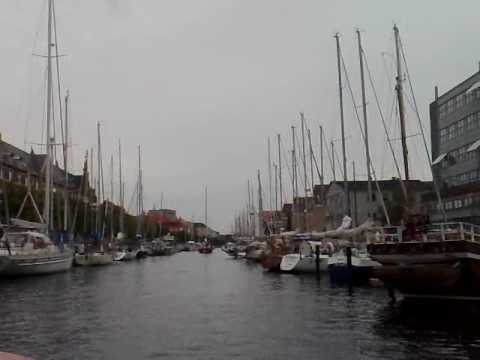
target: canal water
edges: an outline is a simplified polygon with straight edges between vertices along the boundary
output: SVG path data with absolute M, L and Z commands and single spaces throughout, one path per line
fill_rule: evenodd
M 148 258 L 142 261 L 116 264 L 103 268 L 77 268 L 68 273 L 41 277 L 0 281 L 0 351 L 9 351 L 31 356 L 37 360 L 60 359 L 270 359 L 456 359 L 480 358 L 480 308 L 448 303 L 438 305 L 401 303 L 390 307 L 385 289 L 349 288 L 331 285 L 328 277 L 302 276 L 266 273 L 257 265 L 231 259 L 217 249 L 212 255 L 182 253 L 169 257 Z

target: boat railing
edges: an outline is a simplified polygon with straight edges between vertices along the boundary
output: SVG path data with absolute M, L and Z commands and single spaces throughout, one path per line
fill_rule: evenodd
M 404 238 L 402 234 L 405 228 L 400 226 L 390 226 L 376 229 L 368 234 L 367 242 L 371 243 L 395 243 L 405 241 L 421 241 L 425 242 L 432 241 L 444 241 L 463 240 L 480 243 L 480 226 L 475 224 L 460 222 L 444 222 L 442 223 L 435 223 L 419 227 L 416 231 L 413 239 Z

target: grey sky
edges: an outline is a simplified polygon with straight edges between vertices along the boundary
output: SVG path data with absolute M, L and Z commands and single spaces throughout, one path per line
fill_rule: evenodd
M 267 137 L 281 133 L 286 149 L 290 149 L 290 124 L 299 122 L 298 112 L 304 111 L 318 149 L 318 124 L 323 123 L 328 138 L 339 137 L 335 42 L 333 36 L 338 30 L 342 35 L 342 48 L 359 103 L 358 58 L 354 31 L 357 26 L 362 30 L 364 46 L 386 114 L 390 111 L 393 94 L 392 76 L 388 79 L 381 53 L 393 51 L 392 25 L 395 21 L 399 25 L 424 122 L 428 130 L 428 104 L 433 98 L 436 83 L 442 92 L 476 71 L 480 58 L 477 38 L 479 1 L 446 2 L 425 1 L 203 0 L 162 1 L 154 0 L 58 0 L 56 4 L 61 53 L 69 55 L 61 60 L 63 85 L 71 91 L 75 168 L 79 170 L 84 151 L 95 144 L 96 121 L 102 121 L 105 168 L 112 153 L 116 154 L 116 141 L 122 139 L 130 193 L 136 177 L 136 145 L 143 144 L 145 199 L 147 207 L 160 203 L 160 192 L 165 192 L 165 206 L 176 208 L 181 216 L 203 219 L 203 186 L 209 186 L 209 223 L 221 230 L 229 230 L 234 212 L 245 204 L 247 179 L 255 179 L 257 167 L 262 169 L 265 186 Z M 41 141 L 44 61 L 30 54 L 44 52 L 46 21 L 46 0 L 3 0 L 0 4 L 0 42 L 2 46 L 0 101 L 1 130 L 4 139 L 20 146 Z M 393 176 L 391 163 L 370 90 L 368 92 L 372 150 L 378 175 Z M 363 150 L 349 95 L 345 99 L 349 159 L 357 161 L 360 174 L 365 172 Z M 417 139 L 411 139 L 411 159 L 414 177 L 428 177 L 424 153 Z M 419 132 L 410 111 L 409 126 L 411 134 Z M 391 57 L 386 56 L 385 64 L 391 69 Z

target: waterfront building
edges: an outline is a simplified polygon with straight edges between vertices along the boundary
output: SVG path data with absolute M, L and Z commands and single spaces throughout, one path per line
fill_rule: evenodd
M 439 96 L 437 86 L 435 90 L 435 99 L 430 105 L 431 141 L 434 176 L 439 186 L 443 201 L 445 212 L 448 220 L 461 221 L 480 224 L 480 159 L 479 155 L 480 143 L 480 71 L 475 73 L 451 89 Z M 443 221 L 443 216 L 434 194 L 425 198 L 430 203 L 430 216 L 432 221 Z
M 32 191 L 41 190 L 44 182 L 44 173 L 46 154 L 36 154 L 32 149 L 29 153 L 17 147 L 2 140 L 2 136 L 0 133 L 0 178 L 8 184 L 24 186 L 30 185 Z M 58 166 L 58 163 L 54 163 L 52 168 L 53 172 L 52 178 L 54 191 L 63 191 L 65 188 L 65 171 Z M 71 194 L 78 194 L 80 190 L 82 181 L 82 175 L 76 175 L 69 173 L 68 178 L 68 189 Z
M 378 195 L 375 184 L 371 184 L 374 190 L 372 194 L 372 202 L 368 202 L 368 181 L 348 181 L 348 190 L 350 194 L 350 209 L 349 213 L 353 221 L 353 225 L 359 225 L 365 222 L 368 218 L 369 212 L 373 221 L 381 223 L 386 223 L 381 200 Z M 330 183 L 326 196 L 326 202 L 328 211 L 329 227 L 333 229 L 341 225 L 344 216 L 348 214 L 346 203 L 346 194 L 343 181 L 335 181 Z M 379 180 L 378 184 L 381 190 L 384 202 L 388 212 L 391 222 L 395 224 L 400 222 L 403 210 L 404 199 L 399 179 L 391 179 L 389 180 Z M 403 182 L 407 188 L 411 202 L 411 206 L 419 211 L 427 211 L 427 209 L 422 209 L 422 197 L 432 192 L 433 187 L 433 183 L 429 181 L 412 180 L 404 181 Z

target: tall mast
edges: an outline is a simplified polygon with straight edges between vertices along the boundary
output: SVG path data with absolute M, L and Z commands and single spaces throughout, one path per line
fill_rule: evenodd
M 260 170 L 258 168 L 257 172 L 258 184 L 258 235 L 261 236 L 262 234 L 263 220 L 262 215 L 263 217 L 263 206 L 262 191 L 262 187 L 260 174 Z
M 282 171 L 281 152 L 281 141 L 280 134 L 277 134 L 278 150 L 278 163 L 279 183 L 279 208 L 282 209 L 283 207 L 283 196 L 282 177 Z
M 344 191 L 346 198 L 346 213 L 350 216 L 351 212 L 350 199 L 350 193 L 348 188 L 347 165 L 346 154 L 345 131 L 344 119 L 343 98 L 342 74 L 341 67 L 341 52 L 339 36 L 338 32 L 335 36 L 336 41 L 337 55 L 338 80 L 339 94 L 340 117 L 341 127 L 341 140 L 342 144 L 343 166 L 343 171 Z
M 307 178 L 306 162 L 305 141 L 305 123 L 304 114 L 300 112 L 301 122 L 302 142 L 302 154 L 303 160 L 304 180 L 304 194 L 305 198 L 308 196 L 307 191 L 308 193 Z
M 68 109 L 69 93 L 67 89 L 67 93 L 65 97 L 65 121 L 64 152 L 64 162 L 65 178 L 64 201 L 64 222 L 63 220 L 64 231 L 67 236 L 68 224 L 69 207 L 68 196 L 69 177 L 68 168 L 68 149 L 69 145 L 68 140 L 69 142 Z
M 335 159 L 334 142 L 332 138 L 331 142 L 331 146 L 332 162 L 332 169 L 333 181 L 336 181 L 335 164 Z
M 307 131 L 309 146 L 310 163 L 311 181 L 311 193 L 313 197 L 314 180 L 314 176 L 313 159 L 314 156 L 313 151 L 311 139 L 311 132 L 309 128 Z
M 96 231 L 97 237 L 101 229 L 100 220 L 100 207 L 103 202 L 103 198 L 104 194 L 102 190 L 101 181 L 101 172 L 102 174 L 101 165 L 101 145 L 100 128 L 100 124 L 101 123 L 97 122 L 97 202 L 96 225 Z M 102 235 L 103 238 L 103 232 Z
M 271 148 L 270 137 L 268 137 L 268 168 L 269 188 L 269 206 L 270 210 L 273 209 L 273 201 L 272 182 L 272 172 L 271 153 Z
M 114 171 L 113 154 L 111 155 L 110 164 L 110 238 L 113 239 L 114 237 L 114 205 L 113 207 L 114 201 L 114 181 L 113 179 L 114 175 Z
M 323 130 L 323 126 L 321 125 L 319 126 L 320 132 L 320 160 L 321 164 L 320 165 L 321 169 L 321 173 L 320 184 L 323 185 L 324 183 L 324 153 L 323 155 L 324 147 L 323 141 L 324 139 Z
M 274 162 L 273 167 L 274 165 L 274 171 L 275 179 L 274 183 L 275 193 L 275 210 L 277 213 L 278 209 L 278 179 L 277 166 Z
M 138 175 L 137 208 L 137 213 L 138 217 L 137 222 L 137 235 L 142 235 L 143 211 L 143 189 L 142 178 L 141 155 L 141 147 L 139 144 L 138 149 Z
M 372 189 L 371 163 L 369 146 L 368 127 L 367 114 L 366 101 L 366 97 L 364 76 L 363 53 L 363 49 L 362 47 L 360 30 L 358 28 L 357 30 L 358 43 L 359 53 L 360 71 L 361 81 L 362 99 L 362 103 L 364 126 L 365 147 L 366 155 L 367 177 L 368 181 L 367 186 L 368 191 L 367 212 L 369 218 L 371 215 Z
M 207 237 L 208 235 L 208 189 L 206 185 L 205 187 L 205 214 L 205 224 L 207 231 Z
M 118 142 L 119 156 L 119 232 L 124 233 L 124 198 L 123 190 L 122 169 L 122 154 L 121 141 L 119 138 Z
M 296 216 L 295 212 L 296 212 L 295 200 L 297 196 L 296 179 L 296 157 L 295 150 L 296 152 L 295 145 L 295 127 L 291 125 L 292 132 L 292 225 L 296 225 L 296 221 L 293 221 L 294 220 Z
M 403 91 L 402 77 L 403 79 L 401 63 L 399 30 L 397 26 L 394 24 L 395 45 L 396 49 L 396 62 L 397 68 L 396 85 L 395 89 L 397 93 L 397 97 L 398 101 L 400 122 L 401 132 L 401 138 L 402 148 L 405 176 L 405 180 L 410 180 L 409 172 L 408 155 L 408 151 L 406 139 L 405 118 L 405 113 Z
M 47 226 L 47 235 L 51 228 L 51 219 L 50 215 L 51 207 L 51 135 L 52 100 L 52 64 L 51 60 L 52 56 L 51 52 L 53 44 L 52 43 L 52 12 L 53 0 L 48 0 L 48 29 L 47 52 L 47 108 L 46 131 L 46 148 L 45 171 L 45 197 L 43 215 L 44 222 Z

